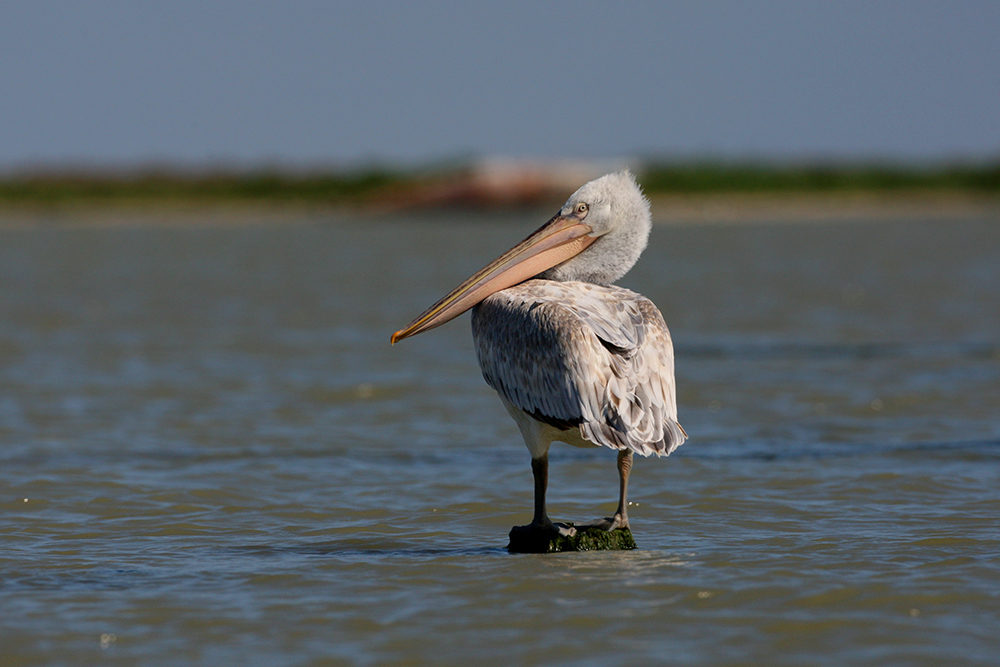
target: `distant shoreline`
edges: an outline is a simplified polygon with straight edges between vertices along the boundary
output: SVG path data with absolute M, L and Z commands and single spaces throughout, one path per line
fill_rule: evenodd
M 117 171 L 52 169 L 0 175 L 0 224 L 42 224 L 71 218 L 102 220 L 212 220 L 214 224 L 286 219 L 307 214 L 368 216 L 389 214 L 455 212 L 465 215 L 509 214 L 556 208 L 578 185 L 615 166 L 573 162 L 546 164 L 486 161 L 459 167 L 405 171 L 374 169 L 349 171 L 192 171 L 149 168 Z M 665 163 L 650 162 L 634 170 L 653 204 L 655 220 L 666 223 L 960 217 L 1000 215 L 1000 162 L 928 166 L 880 164 L 849 164 Z
M 27 227 L 206 226 L 253 226 L 352 219 L 380 219 L 411 216 L 445 215 L 458 221 L 488 218 L 518 218 L 539 222 L 559 204 L 505 208 L 478 208 L 470 207 L 389 211 L 300 201 L 213 201 L 174 199 L 168 200 L 120 200 L 62 202 L 59 206 L 0 203 L 0 228 Z M 855 222 L 931 219 L 994 219 L 1000 224 L 1000 195 L 954 191 L 910 191 L 899 192 L 654 194 L 650 197 L 654 223 L 663 225 Z

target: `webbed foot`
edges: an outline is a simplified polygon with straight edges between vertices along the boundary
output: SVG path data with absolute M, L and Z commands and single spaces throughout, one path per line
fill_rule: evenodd
M 578 530 L 570 524 L 547 521 L 512 527 L 509 536 L 508 550 L 515 553 L 546 553 L 552 551 L 563 550 L 553 546 L 567 541 L 576 536 Z
M 628 517 L 617 513 L 612 517 L 608 517 L 586 524 L 579 526 L 579 530 L 584 530 L 590 528 L 596 528 L 607 532 L 611 532 L 615 530 L 629 527 Z
M 542 522 L 535 522 L 522 526 L 516 526 L 511 529 L 511 533 L 516 532 L 523 535 L 536 535 L 548 537 L 557 536 L 573 537 L 578 530 L 571 524 L 565 523 L 556 523 L 549 520 Z

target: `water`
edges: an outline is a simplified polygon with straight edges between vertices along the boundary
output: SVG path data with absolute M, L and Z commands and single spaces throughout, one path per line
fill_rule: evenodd
M 0 227 L 0 664 L 247 665 L 403 664 L 996 665 L 1000 647 L 1000 226 L 995 219 L 656 227 L 646 256 L 623 282 L 659 304 L 675 335 L 681 420 L 692 439 L 667 460 L 636 460 L 629 508 L 639 551 L 531 556 L 506 554 L 506 532 L 530 518 L 531 474 L 517 429 L 478 373 L 466 317 L 390 348 L 387 337 L 467 275 L 530 231 L 545 215 L 471 221 L 443 218 L 352 220 L 312 214 L 272 221 L 263 213 L 244 225 L 147 223 L 95 226 L 62 219 L 45 225 Z M 617 485 L 612 452 L 555 446 L 552 451 L 549 510 L 556 519 L 588 520 L 613 512 Z

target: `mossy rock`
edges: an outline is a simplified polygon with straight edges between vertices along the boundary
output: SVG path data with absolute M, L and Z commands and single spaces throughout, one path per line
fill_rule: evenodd
M 508 549 L 512 553 L 551 553 L 571 551 L 628 550 L 637 548 L 631 532 L 629 528 L 620 528 L 609 532 L 597 527 L 579 528 L 574 536 L 567 536 L 552 532 L 529 530 L 525 527 L 515 527 L 510 531 Z

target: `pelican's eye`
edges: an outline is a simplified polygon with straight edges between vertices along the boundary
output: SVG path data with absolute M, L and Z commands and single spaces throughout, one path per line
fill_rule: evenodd
M 582 217 L 587 213 L 589 208 L 587 203 L 582 202 L 576 205 L 575 210 L 576 214 Z

